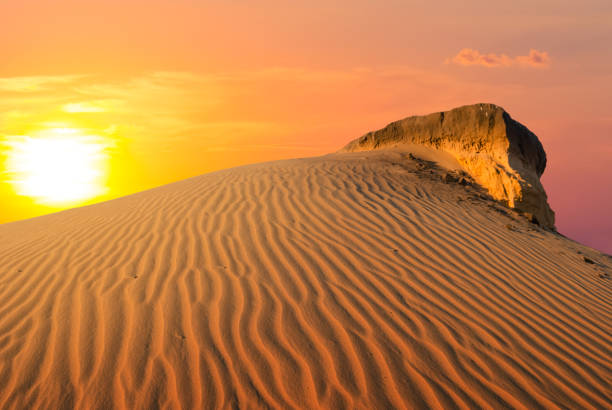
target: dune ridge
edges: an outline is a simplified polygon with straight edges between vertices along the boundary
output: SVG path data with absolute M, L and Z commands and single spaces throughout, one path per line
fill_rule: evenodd
M 21 222 L 0 225 L 0 409 L 45 408 L 105 409 L 110 408 L 526 408 L 612 408 L 612 313 L 612 258 L 534 225 L 486 196 L 478 187 L 444 183 L 435 164 L 421 165 L 401 151 L 377 151 L 340 154 L 252 165 L 216 172 L 120 199 Z

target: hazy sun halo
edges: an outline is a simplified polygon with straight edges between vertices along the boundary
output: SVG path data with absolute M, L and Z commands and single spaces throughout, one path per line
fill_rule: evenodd
M 105 192 L 104 181 L 106 170 L 105 164 L 107 157 L 104 144 L 94 138 L 78 135 L 78 129 L 52 129 L 38 137 L 20 137 L 8 142 L 11 148 L 8 158 L 7 170 L 11 176 L 11 180 L 18 194 L 30 197 L 43 204 L 52 205 L 62 205 L 78 203 L 97 196 Z

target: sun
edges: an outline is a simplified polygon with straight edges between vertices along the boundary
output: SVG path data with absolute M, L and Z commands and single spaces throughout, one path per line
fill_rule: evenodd
M 100 138 L 80 135 L 77 129 L 61 128 L 41 132 L 37 137 L 14 137 L 8 143 L 10 150 L 8 154 L 7 169 L 17 194 L 33 198 L 37 202 L 44 205 L 61 206 L 80 203 L 105 193 L 104 181 L 106 174 L 107 148 Z

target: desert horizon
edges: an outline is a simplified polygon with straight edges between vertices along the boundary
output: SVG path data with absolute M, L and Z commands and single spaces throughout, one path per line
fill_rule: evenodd
M 517 0 L 509 3 L 393 1 L 218 1 L 8 0 L 0 3 L 2 56 L 0 67 L 0 410 L 221 409 L 612 409 L 612 120 L 609 96 L 612 92 L 612 3 L 606 0 L 572 2 Z
M 605 408 L 610 406 L 612 323 L 611 295 L 612 257 L 557 234 L 544 190 L 536 185 L 546 165 L 545 151 L 535 135 L 494 104 L 477 104 L 423 117 L 410 117 L 353 141 L 334 154 L 229 168 L 106 202 L 0 226 L 0 330 L 0 408 Z

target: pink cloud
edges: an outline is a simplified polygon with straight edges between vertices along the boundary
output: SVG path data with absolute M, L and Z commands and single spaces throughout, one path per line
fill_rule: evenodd
M 550 58 L 547 52 L 531 49 L 528 55 L 524 56 L 517 56 L 513 58 L 505 54 L 497 54 L 493 53 L 483 54 L 476 50 L 468 48 L 464 48 L 455 56 L 451 59 L 447 59 L 446 63 L 453 63 L 458 65 L 469 66 L 477 65 L 491 68 L 502 67 L 507 67 L 515 65 L 526 67 L 544 68 L 550 66 Z
M 535 50 L 536 49 L 531 49 L 528 56 L 517 56 L 515 59 L 517 63 L 524 66 L 537 67 L 542 67 L 542 68 L 550 66 L 550 58 L 547 52 Z
M 493 53 L 483 54 L 476 50 L 468 48 L 464 48 L 454 57 L 449 61 L 453 63 L 466 66 L 477 65 L 488 67 L 493 67 L 508 66 L 512 64 L 512 59 L 504 54 L 498 55 Z

